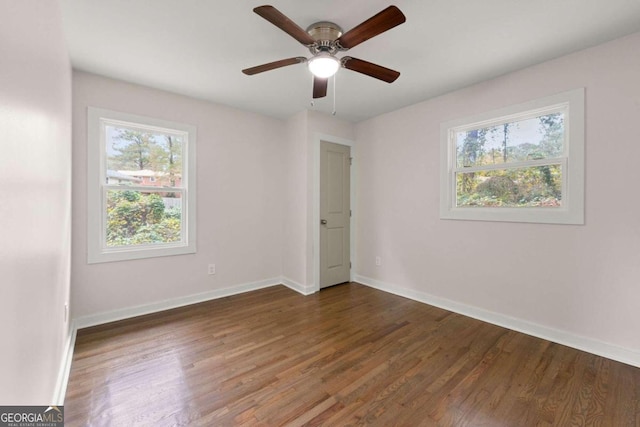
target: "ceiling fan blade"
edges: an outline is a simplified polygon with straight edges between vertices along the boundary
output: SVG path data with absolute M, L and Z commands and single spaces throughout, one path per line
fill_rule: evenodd
M 337 44 L 344 49 L 349 49 L 396 26 L 405 22 L 407 17 L 395 6 L 390 6 L 352 29 L 348 31 L 337 40 Z
M 314 77 L 313 84 L 313 98 L 315 99 L 325 97 L 327 94 L 328 78 L 324 78 Z
M 315 40 L 304 30 L 274 7 L 269 5 L 263 5 L 265 6 L 260 6 L 253 9 L 254 12 L 282 30 L 294 38 L 303 45 L 308 46 L 314 44 Z
M 375 64 L 370 62 L 347 56 L 342 58 L 342 66 L 347 69 L 361 73 L 389 83 L 393 82 L 400 76 L 400 72 Z
M 304 57 L 293 57 L 295 58 L 290 58 L 276 61 L 260 65 L 242 70 L 243 73 L 247 75 L 252 75 L 275 69 L 287 66 L 305 62 L 308 60 Z

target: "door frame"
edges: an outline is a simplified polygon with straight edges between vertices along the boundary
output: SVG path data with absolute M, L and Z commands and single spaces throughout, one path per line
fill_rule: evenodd
M 350 259 L 351 263 L 350 276 L 352 282 L 355 275 L 356 264 L 355 261 L 355 233 L 357 213 L 355 208 L 356 168 L 357 167 L 356 156 L 355 141 L 321 133 L 315 133 L 313 139 L 313 192 L 312 196 L 313 204 L 312 226 L 313 234 L 313 292 L 318 292 L 320 289 L 320 146 L 322 141 L 350 147 L 351 158 L 353 159 L 350 169 L 350 205 L 351 210 L 350 227 Z

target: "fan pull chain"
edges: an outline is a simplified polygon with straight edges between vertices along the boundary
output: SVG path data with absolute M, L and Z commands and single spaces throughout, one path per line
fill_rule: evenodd
M 332 82 L 333 90 L 333 108 L 332 115 L 335 116 L 336 114 L 336 77 L 337 73 L 333 75 L 333 84 Z
M 313 100 L 313 96 L 310 102 L 310 106 L 313 107 L 314 107 L 315 103 L 314 98 Z M 314 85 L 314 80 L 315 78 L 313 74 L 311 74 L 312 88 Z

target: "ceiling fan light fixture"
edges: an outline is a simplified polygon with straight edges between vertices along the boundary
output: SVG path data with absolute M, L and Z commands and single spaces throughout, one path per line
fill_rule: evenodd
M 317 77 L 322 78 L 327 78 L 333 76 L 337 72 L 341 65 L 340 61 L 334 56 L 326 52 L 322 52 L 312 58 L 308 62 L 308 67 L 312 74 Z

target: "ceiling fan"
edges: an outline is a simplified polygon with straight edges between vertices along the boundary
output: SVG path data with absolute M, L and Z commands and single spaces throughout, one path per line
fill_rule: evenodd
M 343 34 L 341 28 L 334 23 L 325 21 L 314 23 L 304 30 L 270 4 L 253 8 L 254 12 L 291 36 L 303 45 L 308 48 L 312 55 L 309 59 L 302 57 L 295 57 L 276 61 L 241 70 L 244 74 L 252 75 L 286 66 L 302 63 L 307 63 L 310 70 L 314 76 L 313 83 L 313 98 L 321 98 L 326 96 L 327 92 L 328 78 L 335 74 L 341 67 L 367 75 L 386 82 L 391 83 L 399 77 L 399 72 L 373 63 L 348 56 L 337 58 L 336 53 L 345 51 L 396 26 L 405 22 L 407 17 L 395 6 L 390 6 Z

